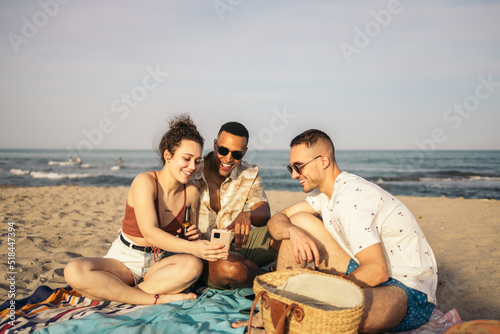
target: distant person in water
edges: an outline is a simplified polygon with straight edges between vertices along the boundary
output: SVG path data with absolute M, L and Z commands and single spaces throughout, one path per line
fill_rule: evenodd
M 201 234 L 197 226 L 198 191 L 190 181 L 191 177 L 199 168 L 204 140 L 188 115 L 180 115 L 171 121 L 169 130 L 163 137 L 159 146 L 159 151 L 164 167 L 159 171 L 152 171 L 139 174 L 133 181 L 129 191 L 121 233 L 104 258 L 81 258 L 71 261 L 65 268 L 64 273 L 67 283 L 88 298 L 134 304 L 148 304 L 165 303 L 178 300 L 195 299 L 196 295 L 182 293 L 198 279 L 202 272 L 202 260 L 213 261 L 227 257 L 227 253 L 222 244 L 211 245 L 209 241 L 201 240 Z M 191 220 L 193 224 L 187 231 L 188 240 L 178 238 L 187 206 L 191 208 Z

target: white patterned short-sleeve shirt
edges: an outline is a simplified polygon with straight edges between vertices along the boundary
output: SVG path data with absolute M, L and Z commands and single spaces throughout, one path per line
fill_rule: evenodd
M 343 171 L 336 179 L 331 200 L 317 189 L 310 193 L 306 200 L 322 218 L 326 228 L 335 240 L 353 260 L 359 263 L 355 256 L 360 251 L 377 243 L 381 243 L 388 266 L 389 276 L 400 281 L 407 286 L 427 294 L 429 302 L 436 304 L 437 272 L 437 265 L 433 252 L 416 220 L 410 211 L 402 202 L 380 187 L 358 176 Z
M 204 161 L 209 160 L 213 152 L 209 152 L 204 158 L 198 171 L 193 177 L 193 181 L 198 188 L 200 196 L 200 200 L 198 220 L 198 227 L 206 239 L 210 240 L 211 229 L 224 229 L 243 211 L 249 211 L 251 207 L 260 202 L 268 202 L 259 173 L 259 167 L 255 165 L 242 161 L 231 173 L 221 185 L 220 192 L 221 210 L 217 213 L 210 207 L 210 196 L 208 187 L 204 173 Z

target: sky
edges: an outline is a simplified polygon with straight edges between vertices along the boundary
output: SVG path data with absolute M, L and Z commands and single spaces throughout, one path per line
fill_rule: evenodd
M 189 113 L 206 139 L 205 149 L 209 149 L 221 125 L 228 121 L 240 121 L 250 130 L 250 149 L 286 149 L 294 136 L 310 128 L 321 129 L 330 135 L 337 149 L 398 149 L 421 150 L 461 149 L 500 149 L 500 1 L 399 1 L 195 0 L 187 1 L 71 0 L 1 1 L 0 5 L 0 148 L 48 148 L 65 149 L 77 155 L 85 155 L 96 149 L 151 149 L 168 127 L 167 121 L 177 114 Z

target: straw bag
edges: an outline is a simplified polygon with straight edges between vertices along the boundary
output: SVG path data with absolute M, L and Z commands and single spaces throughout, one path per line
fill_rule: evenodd
M 255 306 L 258 301 L 265 328 L 267 334 L 295 333 L 299 334 L 308 333 L 357 333 L 361 319 L 364 303 L 364 294 L 360 287 L 346 279 L 340 277 L 303 269 L 295 269 L 272 272 L 255 277 L 253 289 L 256 295 L 252 308 L 249 321 L 249 332 L 251 328 L 251 323 Z

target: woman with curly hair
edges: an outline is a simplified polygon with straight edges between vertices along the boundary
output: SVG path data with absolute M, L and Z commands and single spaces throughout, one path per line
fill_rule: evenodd
M 160 171 L 144 172 L 135 177 L 130 188 L 120 235 L 114 242 L 104 258 L 81 258 L 73 260 L 65 267 L 64 274 L 67 283 L 86 297 L 96 300 L 104 300 L 135 304 L 147 304 L 166 303 L 178 300 L 194 299 L 197 295 L 182 293 L 194 283 L 202 273 L 203 266 L 201 259 L 213 261 L 227 257 L 227 250 L 223 250 L 223 245 L 214 245 L 205 240 L 200 239 L 201 234 L 197 227 L 198 191 L 189 179 L 199 168 L 204 140 L 188 115 L 179 115 L 169 122 L 170 127 L 161 140 L 158 150 L 164 166 Z M 188 230 L 186 239 L 178 238 L 186 209 L 190 207 L 192 225 Z

